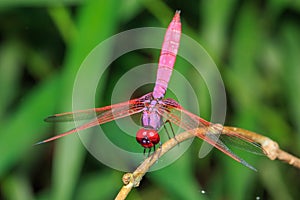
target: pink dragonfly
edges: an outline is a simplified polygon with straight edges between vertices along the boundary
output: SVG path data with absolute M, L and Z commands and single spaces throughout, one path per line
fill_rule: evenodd
M 158 132 L 165 123 L 167 121 L 176 125 L 188 131 L 198 128 L 206 128 L 207 130 L 205 135 L 197 135 L 197 136 L 215 147 L 230 157 L 251 169 L 255 170 L 255 168 L 233 153 L 222 141 L 223 138 L 228 138 L 235 143 L 239 143 L 239 146 L 258 146 L 254 142 L 232 131 L 222 134 L 220 133 L 216 134 L 216 130 L 213 128 L 213 124 L 191 113 L 183 108 L 179 103 L 172 99 L 163 99 L 173 68 L 175 62 L 180 40 L 181 32 L 180 11 L 176 11 L 175 15 L 169 25 L 165 36 L 159 61 L 156 83 L 153 92 L 147 94 L 139 98 L 133 99 L 126 102 L 116 104 L 103 107 L 58 114 L 51 116 L 45 119 L 46 122 L 63 122 L 77 120 L 85 120 L 90 119 L 90 121 L 76 128 L 70 130 L 61 134 L 42 141 L 37 143 L 38 144 L 49 142 L 70 134 L 95 126 L 99 125 L 118 119 L 140 113 L 142 113 L 141 119 L 143 128 L 137 131 L 136 138 L 137 142 L 145 149 L 149 149 L 149 153 L 160 141 L 160 138 Z M 92 117 L 96 114 L 96 118 Z

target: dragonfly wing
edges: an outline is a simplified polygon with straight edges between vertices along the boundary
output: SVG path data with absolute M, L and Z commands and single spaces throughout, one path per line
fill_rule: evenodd
M 258 155 L 266 155 L 266 153 L 262 146 L 262 144 L 266 139 L 267 138 L 247 130 L 239 128 L 225 126 L 223 129 L 222 133 L 221 138 L 222 141 L 227 144 L 231 144 L 236 147 L 247 151 Z
M 52 122 L 60 122 L 69 121 L 73 119 L 77 120 L 77 116 L 78 116 L 80 120 L 87 119 L 82 117 L 86 117 L 88 112 L 88 114 L 93 114 L 94 115 L 94 119 L 76 128 L 75 128 L 63 133 L 37 143 L 35 144 L 40 144 L 44 143 L 49 142 L 62 137 L 73 133 L 82 130 L 98 125 L 106 123 L 111 121 L 117 119 L 123 118 L 143 111 L 144 107 L 143 98 L 138 98 L 140 99 L 134 99 L 129 101 L 100 108 L 85 110 L 74 112 L 58 114 L 50 117 L 47 121 Z M 90 115 L 87 117 L 91 118 Z M 96 113 L 91 113 L 94 111 Z
M 223 139 L 228 137 L 223 137 L 226 136 L 222 134 L 222 130 L 223 126 L 219 124 L 215 124 L 207 128 L 205 134 L 195 134 L 202 139 L 215 147 L 221 151 L 235 160 L 239 162 L 245 166 L 255 171 L 257 171 L 254 167 L 238 156 L 231 151 L 223 142 L 224 141 Z
M 82 110 L 82 111 L 69 112 L 57 114 L 50 116 L 44 119 L 45 122 L 68 122 L 76 120 L 86 120 L 94 118 L 95 113 L 97 108 L 93 108 L 93 109 Z M 103 112 L 108 110 L 111 109 L 107 106 L 102 108 L 104 110 L 102 110 Z M 75 115 L 76 117 L 73 116 Z
M 124 110 L 124 108 L 128 107 L 127 111 L 128 110 L 134 108 L 134 106 L 140 107 L 143 103 L 141 98 L 136 98 L 138 99 L 133 99 L 129 101 L 112 105 L 99 108 L 95 108 L 83 110 L 81 110 L 73 112 L 67 112 L 53 115 L 48 117 L 44 119 L 44 121 L 49 122 L 65 122 L 72 121 L 77 120 L 75 121 L 83 120 L 87 120 L 92 119 L 98 116 L 104 115 L 108 112 L 112 111 L 115 112 L 114 110 Z
M 222 133 L 219 138 L 223 143 L 229 146 L 233 146 L 251 153 L 258 155 L 265 155 L 263 150 L 260 144 L 256 142 L 252 141 L 251 142 L 246 140 L 242 140 L 241 137 L 231 136 L 233 135 L 224 134 Z
M 253 167 L 241 158 L 234 154 L 219 138 L 222 134 L 222 128 L 219 132 L 214 126 L 220 126 L 217 124 L 215 125 L 186 110 L 181 107 L 179 103 L 172 99 L 165 99 L 158 109 L 159 113 L 165 118 L 171 122 L 184 129 L 187 131 L 191 131 L 191 133 L 195 134 L 200 138 L 212 145 L 221 151 L 235 160 L 248 167 L 251 169 L 256 171 L 254 167 Z M 197 128 L 202 128 L 206 129 L 205 133 L 201 132 L 202 131 L 197 131 Z M 234 135 L 238 137 L 238 134 Z

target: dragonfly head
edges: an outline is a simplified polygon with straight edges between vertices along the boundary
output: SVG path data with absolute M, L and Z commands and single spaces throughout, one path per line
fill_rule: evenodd
M 136 139 L 139 144 L 145 148 L 151 148 L 155 146 L 160 141 L 160 137 L 157 131 L 153 129 L 148 129 L 142 128 L 137 132 L 136 137 Z

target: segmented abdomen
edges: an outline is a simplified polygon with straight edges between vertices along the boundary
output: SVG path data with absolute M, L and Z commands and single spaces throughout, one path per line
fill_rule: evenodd
M 172 72 L 179 46 L 181 32 L 180 11 L 176 11 L 175 15 L 173 19 L 169 25 L 165 35 L 164 41 L 163 43 L 158 67 L 157 76 L 155 87 L 153 93 L 153 97 L 156 98 L 162 98 L 164 95 L 166 91 Z

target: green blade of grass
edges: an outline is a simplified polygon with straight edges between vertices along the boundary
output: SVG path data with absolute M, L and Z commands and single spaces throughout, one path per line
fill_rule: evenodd
M 109 1 L 105 2 L 101 1 L 89 1 L 89 3 L 85 4 L 79 12 L 77 29 L 78 33 L 74 41 L 69 47 L 70 51 L 67 56 L 65 64 L 65 69 L 63 70 L 62 97 L 61 95 L 62 100 L 61 104 L 62 111 L 71 110 L 72 96 L 73 86 L 76 74 L 81 64 L 90 51 L 103 40 L 112 35 L 117 24 L 116 20 L 117 18 L 116 13 L 118 2 L 116 1 Z M 73 199 L 72 195 L 77 184 L 78 178 L 84 159 L 85 150 L 79 140 L 75 138 L 77 135 L 72 135 L 67 138 L 57 143 L 55 150 L 53 174 L 53 190 L 52 199 Z M 98 67 L 101 68 L 103 62 L 107 57 L 104 55 L 100 55 L 104 57 L 99 57 Z M 65 131 L 68 127 L 67 126 L 63 126 Z M 95 87 L 86 85 L 86 87 Z M 107 53 L 110 52 L 108 48 Z
M 55 104 L 51 103 L 47 106 L 47 102 L 55 102 L 55 94 L 57 86 L 57 78 L 52 78 L 54 79 L 45 82 L 31 91 L 27 96 L 22 99 L 22 103 L 17 107 L 15 112 L 7 120 L 7 122 L 0 131 L 0 150 L 1 154 L 0 159 L 0 177 L 2 177 L 8 169 L 18 161 L 21 157 L 26 155 L 32 148 L 37 148 L 32 146 L 38 139 L 42 137 L 42 133 L 46 131 L 48 128 L 44 123 L 42 119 L 49 113 L 55 112 L 54 111 Z

